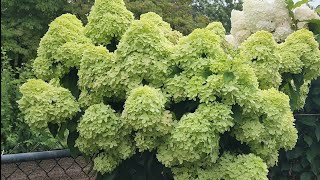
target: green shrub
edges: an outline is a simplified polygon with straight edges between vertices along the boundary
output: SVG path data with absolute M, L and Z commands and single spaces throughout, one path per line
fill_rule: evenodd
M 175 179 L 267 179 L 268 167 L 274 166 L 278 161 L 279 149 L 291 150 L 295 145 L 298 138 L 292 110 L 300 106 L 280 90 L 309 90 L 301 86 L 320 75 L 314 68 L 319 66 L 319 46 L 310 31 L 303 29 L 295 32 L 288 37 L 284 43 L 278 44 L 273 41 L 271 33 L 264 31 L 256 32 L 240 45 L 240 49 L 235 49 L 225 41 L 225 31 L 220 23 L 213 23 L 202 29 L 197 29 L 187 36 L 181 37 L 154 13 L 143 14 L 139 20 L 128 21 L 124 14 L 129 14 L 121 0 L 97 0 L 91 12 L 88 25 L 82 27 L 80 21 L 70 14 L 60 16 L 50 24 L 48 32 L 41 41 L 37 59 L 33 65 L 38 80 L 30 80 L 20 88 L 23 96 L 19 103 L 32 128 L 45 129 L 46 122 L 53 134 L 63 134 L 67 129 L 68 135 L 68 146 L 74 154 L 80 150 L 84 155 L 93 156 L 94 168 L 100 173 L 99 177 L 121 178 L 142 176 L 146 178 L 152 176 L 162 178 L 171 177 L 171 170 Z M 103 16 L 112 12 L 111 18 L 118 17 L 116 21 L 110 20 L 107 24 L 93 21 Z M 286 60 L 288 56 L 296 58 L 297 63 L 293 69 Z M 307 75 L 298 80 L 296 74 L 302 72 Z M 119 11 L 108 10 L 110 3 Z M 295 76 L 291 81 L 284 76 Z M 102 30 L 84 31 L 104 27 Z M 299 102 L 303 104 L 305 100 L 303 96 Z M 302 46 L 301 51 L 297 51 L 297 46 Z M 77 78 L 67 81 L 69 76 Z M 41 117 L 37 111 L 41 106 Z M 114 38 L 115 42 L 109 41 Z

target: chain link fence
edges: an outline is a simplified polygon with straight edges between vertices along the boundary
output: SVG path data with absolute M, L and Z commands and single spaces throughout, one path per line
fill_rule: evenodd
M 84 157 L 80 156 L 75 158 L 71 157 L 69 150 L 54 150 L 52 151 L 36 152 L 15 154 L 1 155 L 1 180 L 40 180 L 44 180 L 48 179 L 56 180 L 75 179 L 79 180 L 96 179 L 96 173 L 92 169 L 93 164 L 91 160 L 87 161 Z

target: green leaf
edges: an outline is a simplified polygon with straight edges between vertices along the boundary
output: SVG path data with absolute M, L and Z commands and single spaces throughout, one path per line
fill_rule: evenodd
M 288 10 L 292 10 L 294 5 L 294 4 L 293 0 L 286 0 L 286 2 Z
M 305 20 L 305 22 L 317 24 L 320 24 L 320 19 L 312 19 L 308 20 Z
M 83 113 L 84 112 L 78 112 L 72 119 L 67 122 L 67 129 L 72 132 L 77 130 L 77 126 L 80 118 L 82 117 Z
M 305 4 L 309 2 L 309 0 L 303 0 L 299 1 L 292 6 L 292 9 L 294 9 L 301 6 L 301 5 Z
M 100 180 L 116 180 L 117 175 L 118 171 L 116 170 L 112 171 L 111 173 L 103 174 L 99 173 L 97 174 L 97 178 L 95 179 Z
M 281 169 L 281 171 L 286 171 L 290 169 L 291 167 L 291 166 L 288 162 L 284 161 L 282 165 L 281 163 L 281 166 L 279 166 Z
M 288 85 L 289 91 L 290 95 L 289 93 L 290 101 L 290 106 L 292 110 L 295 110 L 298 103 L 298 98 L 299 100 L 300 93 L 294 90 L 294 89 L 290 83 L 289 82 L 286 86 Z
M 315 39 L 320 45 L 320 34 L 316 34 L 318 35 L 315 35 Z
M 229 82 L 233 80 L 235 78 L 235 74 L 234 76 L 233 72 L 226 72 L 223 74 L 223 78 L 225 82 Z
M 313 141 L 312 137 L 308 136 L 309 135 L 304 135 L 304 140 L 310 147 L 311 145 L 313 142 Z
M 303 168 L 305 168 L 309 166 L 310 164 L 308 160 L 304 157 L 302 158 L 301 159 L 300 164 L 301 164 Z
M 75 158 L 76 157 L 80 154 L 80 152 L 78 148 L 76 147 L 75 146 L 75 142 L 78 137 L 79 137 L 79 133 L 76 131 L 72 132 L 69 132 L 68 138 L 67 139 L 67 143 L 68 147 L 70 150 L 71 156 Z
M 320 126 L 317 126 L 315 130 L 315 134 L 318 142 L 320 141 Z
M 311 172 L 305 172 L 301 174 L 300 179 L 301 180 L 311 180 L 313 176 L 313 173 Z
M 319 155 L 320 155 L 320 144 L 318 143 L 314 143 L 307 151 L 306 156 L 307 154 L 307 158 L 310 163 L 313 163 L 313 159 Z
M 301 172 L 303 169 L 302 165 L 297 163 L 293 164 L 292 170 L 296 172 Z
M 304 150 L 302 147 L 298 147 L 294 148 L 294 149 L 287 152 L 286 155 L 288 159 L 294 159 L 299 157 L 302 156 L 305 151 Z
M 315 117 L 311 117 L 310 115 L 310 117 L 306 116 L 302 117 L 300 120 L 300 118 L 296 121 L 298 122 L 308 126 L 316 126 L 317 119 Z
M 318 19 L 314 19 L 310 20 L 306 20 L 305 22 L 308 22 L 308 26 L 309 30 L 313 32 L 315 34 L 319 34 L 320 32 L 320 20 Z
M 48 123 L 48 127 L 50 132 L 53 136 L 54 137 L 56 137 L 58 132 L 59 126 L 58 124 Z
M 319 176 L 320 174 L 320 158 L 318 158 L 314 160 L 313 163 L 309 164 L 311 165 L 311 169 L 313 173 Z
M 64 139 L 65 130 L 67 129 L 67 124 L 66 123 L 62 123 L 59 129 L 58 136 L 60 139 Z
M 294 82 L 295 88 L 296 86 L 296 91 L 299 92 L 300 92 L 300 89 L 304 82 L 304 77 L 303 73 L 298 73 L 300 74 L 293 74 L 292 77 Z

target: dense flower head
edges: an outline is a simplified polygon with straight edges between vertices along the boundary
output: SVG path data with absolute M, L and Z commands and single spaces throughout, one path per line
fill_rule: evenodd
M 183 116 L 174 129 L 168 138 L 158 149 L 157 157 L 165 166 L 169 167 L 177 165 L 186 165 L 190 164 L 207 165 L 213 163 L 217 160 L 219 152 L 219 133 L 223 133 L 233 126 L 233 121 L 231 115 L 231 108 L 227 105 L 215 103 L 216 104 L 201 104 L 194 113 L 190 113 Z
M 82 117 L 78 126 L 78 130 L 80 135 L 76 143 L 77 147 L 83 152 L 87 152 L 88 153 L 92 152 L 96 152 L 100 150 L 107 150 L 111 149 L 119 144 L 121 135 L 123 136 L 121 130 L 123 127 L 123 123 L 118 115 L 109 106 L 102 104 L 95 104 L 86 109 L 85 113 Z
M 295 146 L 297 138 L 297 131 L 294 126 L 294 119 L 291 111 L 289 105 L 289 97 L 273 88 L 268 90 L 261 90 L 259 93 L 259 99 L 258 101 L 261 105 L 259 109 L 259 113 L 244 113 L 240 116 L 234 127 L 233 131 L 234 135 L 239 141 L 247 143 L 251 147 L 252 151 L 259 155 L 263 159 L 266 161 L 269 166 L 273 166 L 277 161 L 278 153 L 277 151 L 281 148 L 289 150 Z
M 259 89 L 268 89 L 272 87 L 276 88 L 280 85 L 281 81 L 281 76 L 279 72 L 280 64 L 280 58 L 276 52 L 277 43 L 273 40 L 272 34 L 266 31 L 258 31 L 252 35 L 240 45 L 239 50 L 240 48 L 240 53 L 241 59 L 247 61 L 252 62 L 251 65 L 254 69 L 259 82 Z
M 76 141 L 76 145 L 80 151 L 86 154 L 92 154 L 97 153 L 103 151 L 94 160 L 94 169 L 95 169 L 103 173 L 105 172 L 109 172 L 115 168 L 121 161 L 121 160 L 126 159 L 131 156 L 134 152 L 134 146 L 131 139 L 128 137 L 130 133 L 129 129 L 125 127 L 124 122 L 120 117 L 120 115 L 115 113 L 115 111 L 109 106 L 101 103 L 90 106 L 85 112 L 81 119 L 77 129 L 79 133 L 79 137 Z
M 261 158 L 251 153 L 249 154 L 241 154 L 237 155 L 229 153 L 230 152 L 226 152 L 222 154 L 222 155 L 213 166 L 207 167 L 200 167 L 188 165 L 187 166 L 177 167 L 172 168 L 175 180 L 183 180 L 187 179 L 198 180 L 222 180 L 220 179 L 229 180 L 245 180 L 249 179 L 256 180 L 267 180 L 268 169 L 266 165 Z
M 295 32 L 288 36 L 284 43 L 280 44 L 278 47 L 278 54 L 280 55 L 281 67 L 280 72 L 284 73 L 285 72 L 289 72 L 293 74 L 298 74 L 303 71 L 306 80 L 310 80 L 314 79 L 320 75 L 320 54 L 319 45 L 315 39 L 312 32 L 305 29 L 302 29 Z
M 182 35 L 179 31 L 173 30 L 172 29 L 169 23 L 163 21 L 162 17 L 157 14 L 153 12 L 149 12 L 144 14 L 143 13 L 140 17 L 140 21 L 141 20 L 145 21 L 143 20 L 151 21 L 156 24 L 156 25 L 160 30 L 160 31 L 168 40 L 174 44 L 176 44 L 178 41 L 182 36 Z
M 290 16 L 287 5 L 285 0 L 244 0 L 243 5 L 243 11 L 232 10 L 231 15 L 231 37 L 228 37 L 228 41 L 234 45 L 234 46 L 238 46 L 252 34 L 258 31 L 264 30 L 265 31 L 271 32 L 274 38 L 278 42 L 283 42 L 293 31 L 294 22 Z M 298 22 L 296 28 L 300 29 L 304 28 L 308 20 L 320 19 L 319 15 L 315 11 L 310 9 L 307 5 L 303 5 L 294 9 L 294 14 L 292 14 L 293 18 Z
M 169 72 L 168 69 L 168 56 L 170 55 L 172 47 L 172 43 L 166 38 L 164 30 L 168 30 L 165 26 L 166 23 L 159 19 L 153 13 L 142 15 L 141 20 L 134 20 L 123 36 L 114 55 L 115 64 L 107 74 L 108 75 L 101 79 L 101 82 L 108 83 L 112 89 L 117 89 L 116 96 L 121 97 L 125 97 L 129 91 L 143 84 L 149 84 L 156 87 L 162 86 Z M 159 23 L 165 25 L 158 27 Z M 151 18 L 147 18 L 149 15 Z
M 105 77 L 106 77 L 108 72 L 112 67 L 114 63 L 113 58 L 113 54 L 109 53 L 105 47 L 101 46 L 95 46 L 91 45 L 91 46 L 85 49 L 82 55 L 80 66 L 78 73 L 79 79 L 78 84 L 80 88 L 81 92 L 79 100 L 81 106 L 86 107 L 98 103 L 102 102 L 103 96 L 111 96 L 114 92 L 110 92 L 110 88 L 106 82 L 100 81 Z
M 198 170 L 198 179 L 201 180 L 223 179 L 228 180 L 244 180 L 248 179 L 253 180 L 267 180 L 266 176 L 268 172 L 267 167 L 261 158 L 253 154 L 241 154 L 236 156 L 228 153 L 224 153 L 219 159 L 216 165 L 211 168 L 206 169 L 202 170 Z
M 125 5 L 123 0 L 96 0 L 92 8 L 88 17 L 88 23 L 85 27 L 85 33 L 95 44 L 100 45 L 106 45 L 110 44 L 112 39 L 115 38 L 119 40 L 128 28 L 133 20 L 134 18 L 132 13 L 126 9 Z
M 299 21 L 298 24 L 297 23 L 299 29 L 305 27 L 303 26 L 307 24 L 307 22 L 302 22 L 304 21 L 314 19 L 320 19 L 320 17 L 314 10 L 310 9 L 311 8 L 304 4 L 299 7 L 295 9 L 294 14 L 295 19 Z
M 166 97 L 162 93 L 160 90 L 147 86 L 141 86 L 131 91 L 125 103 L 123 112 L 122 117 L 127 124 L 136 132 L 135 140 L 140 151 L 151 150 L 155 148 L 158 144 L 156 143 L 158 139 L 170 132 L 173 126 L 172 117 L 170 113 L 165 110 Z
M 71 67 L 78 67 L 80 63 L 81 55 L 82 51 L 88 46 L 84 44 L 89 44 L 91 43 L 90 39 L 86 38 L 84 35 L 84 28 L 81 21 L 75 16 L 70 14 L 64 14 L 54 20 L 53 22 L 49 24 L 49 28 L 47 32 L 43 37 L 40 42 L 37 54 L 38 56 L 35 60 L 33 65 L 33 69 L 37 77 L 45 80 L 49 80 L 53 78 L 60 78 L 67 73 L 68 73 Z
M 47 83 L 42 80 L 30 79 L 24 84 L 20 87 L 20 91 L 23 95 L 22 98 L 18 101 L 19 107 L 24 114 L 27 122 L 31 128 L 36 129 L 43 129 L 47 127 L 49 122 L 50 123 L 56 124 L 66 122 L 70 119 L 80 110 L 78 104 L 75 100 L 70 91 L 62 87 L 57 87 Z

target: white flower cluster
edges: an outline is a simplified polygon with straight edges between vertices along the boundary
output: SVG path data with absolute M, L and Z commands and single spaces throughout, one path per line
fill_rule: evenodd
M 286 6 L 285 0 L 244 0 L 243 5 L 243 11 L 233 10 L 231 14 L 231 34 L 226 37 L 227 41 L 237 47 L 240 44 L 252 34 L 258 31 L 264 30 L 272 33 L 274 38 L 277 42 L 281 42 L 285 40 L 287 36 L 293 32 L 291 27 L 292 21 L 288 10 Z M 295 19 L 302 21 L 306 20 L 320 18 L 315 12 L 305 5 L 302 6 L 295 9 Z M 300 30 L 305 24 L 301 23 L 298 24 Z
M 298 29 L 300 29 L 304 27 L 306 23 L 307 22 L 302 22 L 300 21 L 304 21 L 312 19 L 320 19 L 320 17 L 315 11 L 311 9 L 306 5 L 303 5 L 295 9 L 294 14 L 295 19 L 299 21 L 297 25 L 298 25 Z

